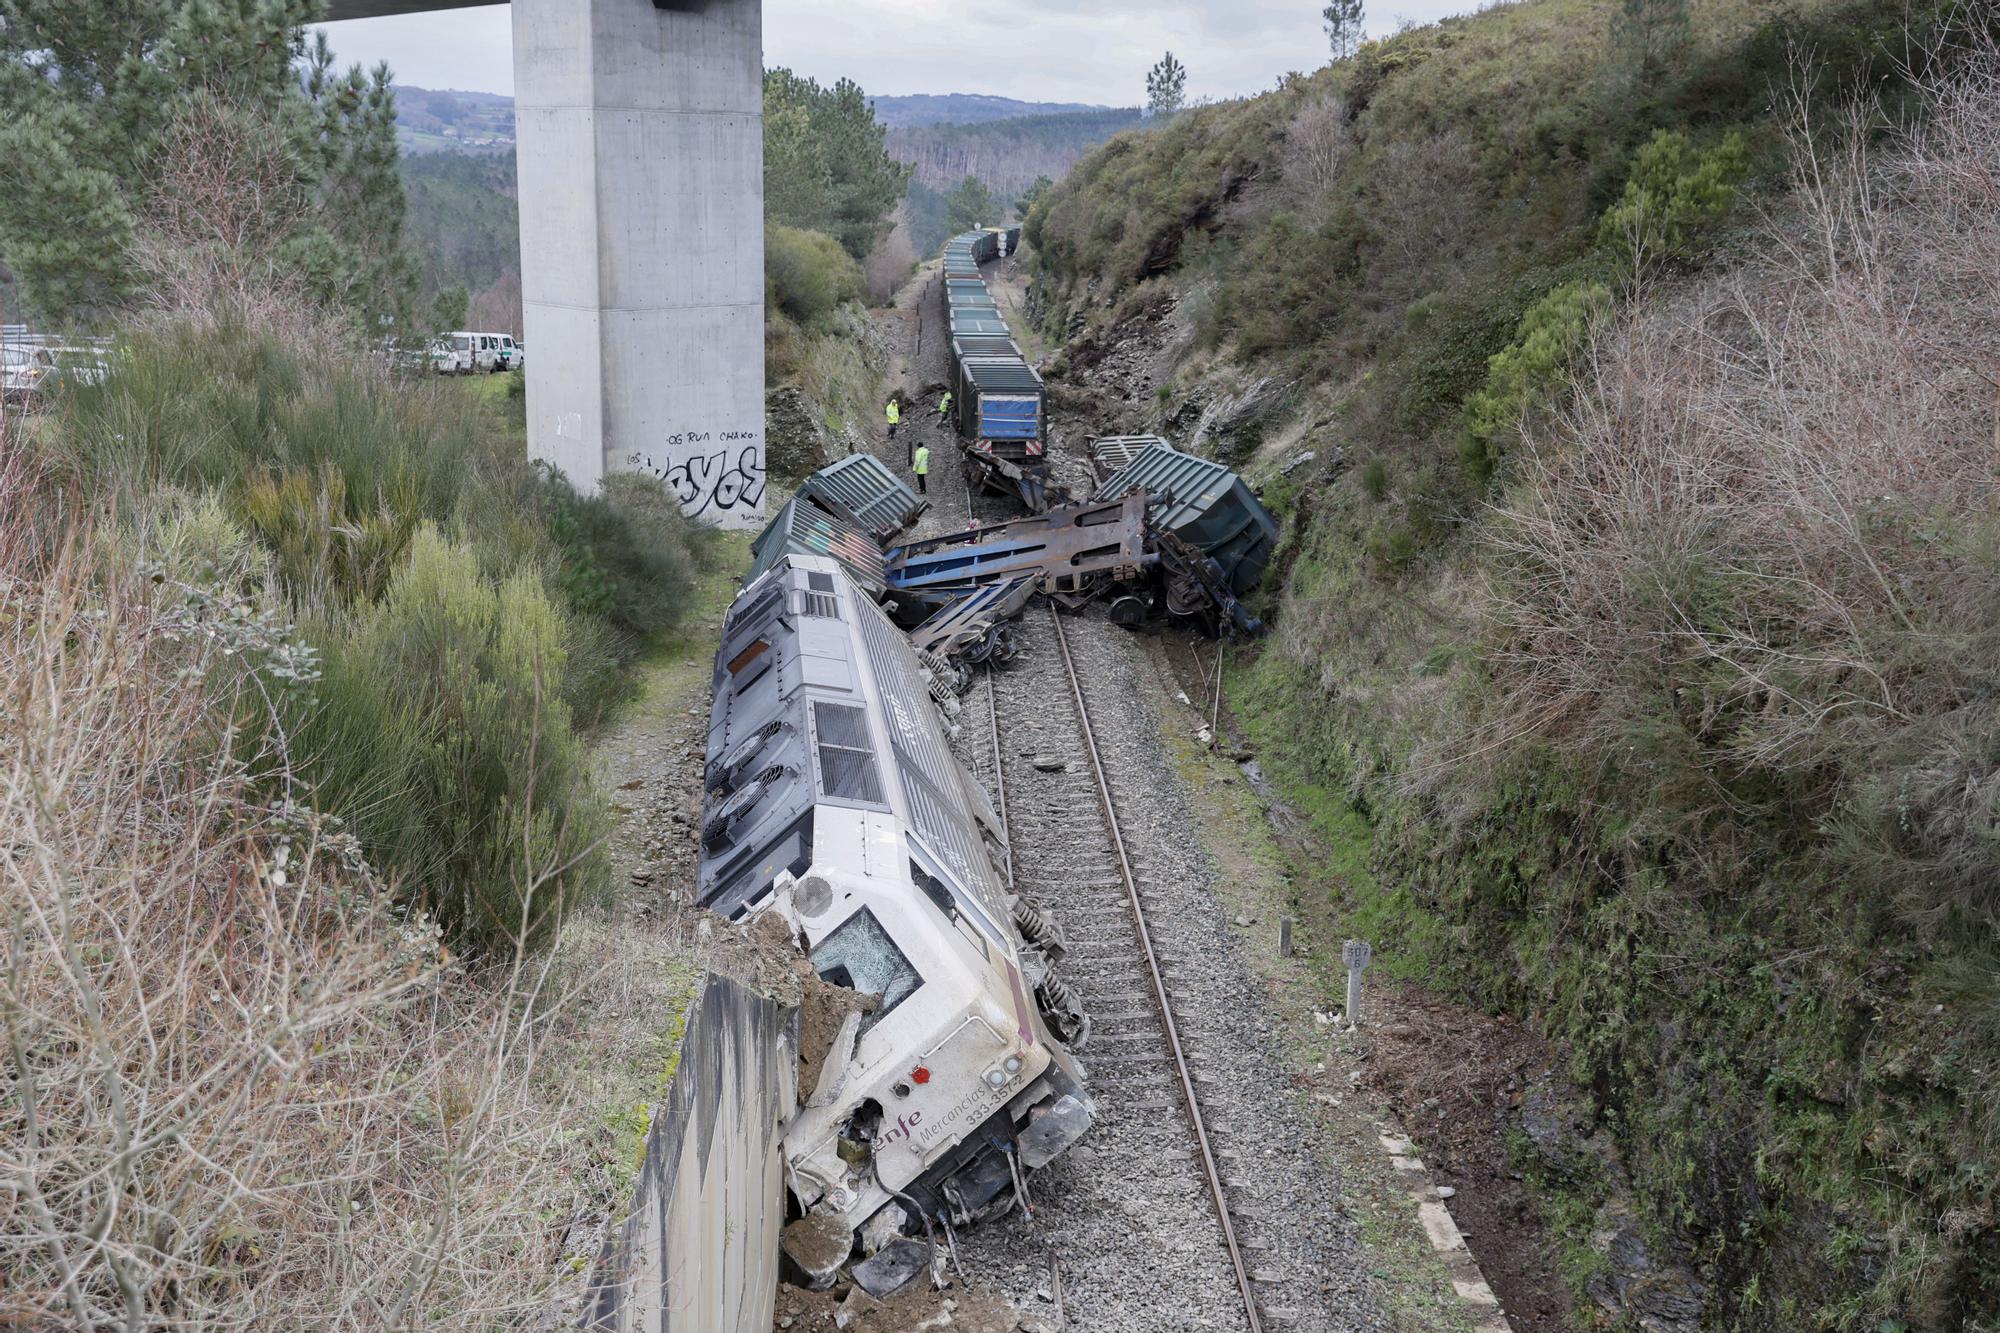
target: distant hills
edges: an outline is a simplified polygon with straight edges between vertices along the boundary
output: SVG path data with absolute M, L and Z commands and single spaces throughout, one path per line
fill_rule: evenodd
M 873 99 L 878 119 L 891 129 L 941 125 L 964 125 L 1019 118 L 1108 112 L 1113 109 L 1102 105 L 1027 102 L 1003 97 L 971 94 L 923 94 L 903 96 L 880 96 Z
M 514 140 L 514 100 L 508 95 L 457 90 L 436 90 L 400 83 L 396 88 L 399 121 L 406 147 L 422 150 L 464 145 L 483 140 Z M 892 130 L 951 125 L 975 125 L 1006 120 L 1067 116 L 1097 116 L 1127 113 L 1100 105 L 1028 101 L 996 96 L 953 93 L 874 97 L 878 118 Z
M 397 99 L 398 138 L 405 152 L 421 153 L 451 149 L 486 150 L 512 148 L 515 136 L 514 103 L 509 95 L 453 90 L 432 90 L 400 83 L 393 88 Z
M 426 259 L 428 286 L 464 285 L 480 327 L 517 328 L 519 295 L 514 102 L 506 95 L 397 85 L 398 136 L 403 149 L 402 171 L 408 202 L 407 234 Z M 1005 207 L 1043 175 L 1059 181 L 1082 155 L 1114 134 L 1141 123 L 1139 109 L 1036 102 L 976 94 L 928 94 L 874 99 L 877 115 L 889 128 L 887 147 L 893 157 L 914 167 L 905 219 L 920 253 L 933 253 L 947 233 L 945 196 L 968 176 L 978 177 Z
M 1004 199 L 1013 199 L 1043 176 L 1059 181 L 1082 155 L 1115 134 L 1142 122 L 1139 109 L 1095 109 L 1027 115 L 982 121 L 891 127 L 886 144 L 891 156 L 912 166 L 917 184 L 946 192 L 969 176 L 976 177 Z

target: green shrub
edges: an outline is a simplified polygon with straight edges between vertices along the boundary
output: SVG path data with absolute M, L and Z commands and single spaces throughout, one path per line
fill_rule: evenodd
M 420 521 L 451 522 L 462 509 L 477 523 L 486 506 L 474 498 L 526 465 L 518 441 L 494 433 L 477 403 L 450 385 L 395 386 L 341 354 L 308 356 L 273 336 L 226 322 L 212 330 L 181 327 L 133 339 L 118 361 L 118 373 L 68 396 L 57 446 L 70 466 L 132 509 L 161 487 L 217 491 L 272 551 L 295 602 L 341 605 L 378 596 Z
M 1748 170 L 1748 145 L 1741 131 L 1730 131 L 1713 149 L 1696 151 L 1683 131 L 1660 130 L 1639 151 L 1621 199 L 1602 216 L 1598 233 L 1600 242 L 1613 250 L 1628 269 L 1694 256 L 1701 237 L 1727 213 Z
M 487 949 L 543 940 L 566 908 L 604 885 L 607 813 L 560 690 L 568 667 L 569 625 L 535 572 L 520 569 L 496 582 L 482 574 L 475 553 L 424 525 L 413 536 L 408 558 L 378 603 L 349 623 L 332 625 L 320 705 L 297 729 L 305 752 L 326 756 L 315 774 L 318 801 L 348 821 L 376 861 L 430 908 L 458 941 Z
M 675 628 L 687 607 L 687 589 L 703 556 L 702 535 L 684 520 L 676 498 L 659 479 L 638 473 L 608 476 L 596 496 L 580 496 L 559 473 L 549 472 L 539 482 L 550 533 L 564 557 L 560 583 L 572 607 L 603 618 L 621 632 L 639 639 Z
M 767 224 L 765 262 L 767 303 L 804 326 L 823 325 L 843 303 L 859 299 L 863 287 L 860 267 L 832 236 L 778 224 Z
M 1460 446 L 1461 460 L 1482 484 L 1492 476 L 1500 459 L 1504 438 L 1518 428 L 1524 412 L 1559 389 L 1572 354 L 1587 343 L 1612 312 L 1610 290 L 1601 283 L 1578 281 L 1553 289 L 1524 316 L 1513 342 L 1489 359 L 1486 385 L 1465 401 L 1465 427 Z
M 234 583 L 256 583 L 305 627 L 327 665 L 313 704 L 289 718 L 300 780 L 318 803 L 347 818 L 369 859 L 392 875 L 408 899 L 435 905 L 463 942 L 486 946 L 545 935 L 558 909 L 603 880 L 605 861 L 590 849 L 603 826 L 575 730 L 601 722 L 630 689 L 625 667 L 648 638 L 677 624 L 705 547 L 658 480 L 620 475 L 589 499 L 530 463 L 508 400 L 448 384 L 390 382 L 366 366 L 225 322 L 211 329 L 178 328 L 134 339 L 104 384 L 68 395 L 45 439 L 80 490 L 104 495 L 141 538 L 135 548 L 168 569 L 211 567 Z M 538 872 L 561 868 L 523 907 Z
M 1370 499 L 1379 503 L 1388 497 L 1390 481 L 1389 474 L 1385 463 L 1379 459 L 1372 459 L 1362 467 L 1360 474 L 1360 482 L 1363 489 Z

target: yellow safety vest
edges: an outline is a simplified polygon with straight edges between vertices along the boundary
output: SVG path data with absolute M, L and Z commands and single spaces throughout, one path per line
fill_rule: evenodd
M 915 474 L 920 476 L 927 475 L 930 461 L 930 452 L 927 446 L 919 446 L 914 454 L 913 465 L 913 470 Z
M 939 404 L 939 411 L 941 415 L 948 414 L 954 396 L 950 392 L 946 392 L 942 397 Z
M 891 400 L 886 407 L 886 417 L 889 424 L 900 424 L 900 408 L 898 402 Z

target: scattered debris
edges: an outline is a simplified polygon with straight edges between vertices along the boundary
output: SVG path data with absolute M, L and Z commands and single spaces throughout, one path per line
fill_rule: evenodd
M 872 1297 L 885 1297 L 899 1291 L 929 1269 L 935 1256 L 934 1247 L 927 1242 L 910 1238 L 899 1238 L 886 1246 L 874 1256 L 852 1269 L 852 1276 L 859 1289 Z
M 787 1281 L 810 1290 L 828 1290 L 833 1286 L 852 1248 L 852 1233 L 844 1219 L 836 1216 L 810 1215 L 787 1225 L 782 1232 L 780 1245 Z

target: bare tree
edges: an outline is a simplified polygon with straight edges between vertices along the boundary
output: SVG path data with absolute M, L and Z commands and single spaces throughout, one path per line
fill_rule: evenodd
M 1381 244 L 1393 262 L 1378 267 L 1398 295 L 1408 300 L 1440 286 L 1439 275 L 1453 265 L 1471 240 L 1471 232 L 1478 214 L 1481 186 L 1478 157 L 1465 133 L 1453 126 L 1422 137 L 1399 137 L 1388 145 L 1374 171 L 1375 193 L 1366 205 L 1382 238 Z
M 1314 100 L 1300 110 L 1287 128 L 1280 166 L 1285 202 L 1316 222 L 1323 221 L 1333 195 L 1353 158 L 1357 145 L 1344 98 L 1329 96 Z
M 895 227 L 874 247 L 864 264 L 864 280 L 869 300 L 879 305 L 887 305 L 916 265 L 916 254 L 910 233 L 905 209 L 898 207 Z
M 1981 550 L 2000 505 L 1995 396 L 2000 392 L 2000 297 L 1990 280 L 2000 253 L 2000 55 L 1990 45 L 1924 88 L 1927 110 L 1884 151 L 1880 110 L 1864 102 L 1826 110 L 1796 81 L 1787 97 L 1793 188 L 1745 266 L 1670 295 L 1654 289 L 1583 370 L 1575 407 L 1522 458 L 1516 492 L 1491 529 L 1509 570 L 1490 603 L 1509 727 L 1581 738 L 1613 756 L 1630 753 L 1634 737 L 1671 726 L 1675 756 L 1720 804 L 1728 775 L 1845 775 L 1850 791 L 1872 771 L 1903 765 L 1907 823 L 1948 828 L 1913 892 L 1925 912 L 1992 881 L 1968 801 L 1981 782 L 1942 719 L 1961 715 L 1987 668 L 2000 575 Z
M 191 96 L 161 137 L 154 180 L 131 247 L 147 305 L 158 316 L 207 319 L 224 310 L 254 312 L 271 328 L 295 327 L 313 304 L 299 281 L 295 265 L 281 262 L 280 247 L 311 217 L 315 202 L 294 142 L 261 113 L 206 92 Z

